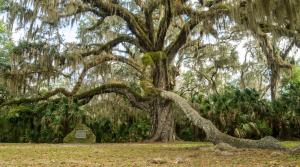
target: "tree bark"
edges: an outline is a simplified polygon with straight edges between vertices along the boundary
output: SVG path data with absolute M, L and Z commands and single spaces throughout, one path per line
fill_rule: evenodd
M 173 115 L 173 113 L 170 109 L 170 102 L 167 100 L 160 99 L 156 99 L 153 103 L 153 109 L 151 113 L 151 120 L 152 126 L 151 133 L 151 137 L 150 142 L 156 141 L 160 141 L 165 142 L 175 141 L 176 137 L 175 130 L 175 123 Z
M 153 101 L 152 105 L 151 118 L 152 127 L 151 132 L 151 137 L 150 141 L 159 141 L 166 142 L 175 141 L 176 137 L 175 128 L 175 123 L 172 110 L 171 109 L 171 104 L 169 100 L 166 100 L 161 98 L 157 98 Z M 154 87 L 160 90 L 172 90 L 173 88 L 172 83 L 174 83 L 169 81 L 173 79 L 172 78 L 168 73 L 168 69 L 167 65 L 166 60 L 162 60 L 160 61 L 155 63 L 155 67 L 152 72 L 153 83 Z
M 186 100 L 175 93 L 168 91 L 161 91 L 161 97 L 171 100 L 178 105 L 181 109 L 186 115 L 193 123 L 193 124 L 197 126 L 205 132 L 207 140 L 216 144 L 224 142 L 236 147 L 241 148 L 254 148 L 269 149 L 273 149 L 288 150 L 277 142 L 277 141 L 270 137 L 263 138 L 259 140 L 242 139 L 233 137 L 223 133 L 217 129 L 211 121 L 204 118 L 194 109 L 192 108 Z
M 277 66 L 275 65 L 270 66 L 272 67 L 270 68 L 271 70 L 270 88 L 271 92 L 271 100 L 274 101 L 276 100 L 277 96 L 277 92 L 278 82 L 280 78 L 279 77 L 280 72 L 280 68 L 276 67 Z M 271 66 L 276 66 L 274 67 Z

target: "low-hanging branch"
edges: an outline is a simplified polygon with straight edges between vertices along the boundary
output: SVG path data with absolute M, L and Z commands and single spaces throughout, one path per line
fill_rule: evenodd
M 64 88 L 58 88 L 52 91 L 48 92 L 45 94 L 44 95 L 30 98 L 22 98 L 8 101 L 4 102 L 0 105 L 0 107 L 7 106 L 16 105 L 32 103 L 41 101 L 46 100 L 47 100 L 52 97 L 59 94 L 62 94 L 68 97 L 72 96 L 71 92 L 67 90 Z
M 111 54 L 104 54 L 99 57 L 97 57 L 94 59 L 84 62 L 83 70 L 82 71 L 78 78 L 78 80 L 72 90 L 70 91 L 64 88 L 58 88 L 52 91 L 50 91 L 45 94 L 41 96 L 29 98 L 23 98 L 15 100 L 4 102 L 3 101 L 1 105 L 0 106 L 13 105 L 19 105 L 25 103 L 31 103 L 49 99 L 50 98 L 58 94 L 62 94 L 67 97 L 71 97 L 75 95 L 80 89 L 85 76 L 90 69 L 103 63 L 110 61 L 116 61 L 124 63 L 134 68 L 138 73 L 140 76 L 142 73 L 142 67 L 132 59 L 127 58 L 123 56 L 119 56 Z M 110 88 L 111 92 L 112 90 L 119 91 L 121 94 L 129 96 L 124 90 L 122 90 Z M 115 86 L 119 87 L 121 86 L 118 84 L 113 84 L 111 85 L 117 85 Z M 108 86 L 104 86 L 100 88 L 108 88 Z
M 125 96 L 130 101 L 133 106 L 144 110 L 147 110 L 149 107 L 147 102 L 151 100 L 150 99 L 149 97 L 144 97 L 134 91 L 124 83 L 107 83 L 93 89 L 80 93 L 76 93 L 76 91 L 69 91 L 64 88 L 58 88 L 45 94 L 41 96 L 29 98 L 24 98 L 3 102 L 0 106 L 0 107 L 16 105 L 35 103 L 46 100 L 48 100 L 52 97 L 56 96 L 57 95 L 63 95 L 66 97 L 70 97 L 75 99 L 79 101 L 81 100 L 90 99 L 95 96 L 98 95 L 106 93 L 116 93 Z
M 149 104 L 150 104 L 152 98 L 151 97 L 143 96 L 136 92 L 131 89 L 126 84 L 120 83 L 108 83 L 96 88 L 90 90 L 79 94 L 74 96 L 75 99 L 79 100 L 90 99 L 97 95 L 108 93 L 115 93 L 123 96 L 127 98 L 131 104 L 135 107 L 146 111 L 149 110 L 150 106 Z

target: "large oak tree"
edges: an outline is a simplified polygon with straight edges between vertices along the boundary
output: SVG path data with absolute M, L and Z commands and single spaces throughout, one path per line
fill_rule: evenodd
M 263 7 L 264 12 L 258 17 L 255 12 L 262 10 L 256 5 L 262 5 L 261 1 L 229 1 L 216 0 L 204 1 L 182 0 L 134 0 L 130 1 L 114 0 L 54 0 L 50 1 L 38 0 L 12 0 L 7 8 L 11 23 L 17 22 L 27 29 L 27 45 L 21 47 L 21 51 L 17 49 L 13 54 L 17 63 L 11 67 L 10 78 L 17 76 L 24 82 L 17 82 L 17 89 L 26 90 L 33 84 L 26 83 L 26 79 L 29 75 L 34 80 L 30 82 L 42 83 L 41 80 L 54 81 L 50 77 L 57 78 L 64 77 L 64 72 L 72 68 L 79 71 L 72 89 L 64 88 L 56 88 L 40 95 L 35 94 L 30 98 L 23 98 L 4 101 L 1 106 L 29 103 L 58 98 L 58 93 L 75 100 L 82 104 L 86 104 L 94 96 L 105 93 L 115 93 L 126 97 L 134 107 L 150 112 L 152 123 L 151 141 L 172 141 L 176 138 L 173 115 L 170 104 L 174 101 L 194 124 L 205 131 L 208 140 L 216 143 L 225 142 L 238 147 L 283 148 L 273 140 L 264 139 L 258 140 L 239 139 L 223 134 L 209 121 L 200 116 L 198 112 L 190 106 L 186 100 L 172 92 L 175 85 L 175 79 L 178 74 L 178 70 L 175 66 L 175 61 L 181 57 L 180 50 L 185 48 L 189 45 L 200 45 L 199 48 L 203 47 L 197 38 L 205 33 L 218 37 L 218 28 L 226 22 L 234 22 L 256 32 L 272 33 L 294 38 L 298 36 L 298 23 L 299 14 L 293 9 L 299 7 L 299 3 L 293 4 L 289 1 L 284 4 L 287 8 L 281 10 L 290 15 L 289 18 L 283 19 L 272 12 L 268 12 L 269 8 L 282 4 L 278 3 Z M 126 81 L 110 82 L 88 90 L 81 90 L 84 81 L 91 70 L 111 61 L 125 64 L 132 68 L 132 73 L 137 79 L 142 92 L 138 92 L 132 89 Z M 60 37 L 58 28 L 69 23 L 81 27 L 81 35 L 79 43 L 68 44 L 63 42 Z M 37 43 L 38 39 L 46 38 L 46 36 L 56 37 L 43 43 Z M 24 57 L 28 59 L 26 69 L 20 66 L 20 60 L 25 61 Z M 297 24 L 287 27 L 285 22 L 294 23 L 296 18 Z M 88 20 L 88 26 L 80 20 Z M 34 67 L 32 62 L 37 62 Z M 116 20 L 113 24 L 111 20 Z

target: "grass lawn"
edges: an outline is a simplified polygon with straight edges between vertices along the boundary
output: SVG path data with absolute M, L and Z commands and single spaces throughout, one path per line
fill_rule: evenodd
M 200 142 L 177 142 L 168 144 L 163 143 L 145 144 L 100 144 L 88 145 L 66 144 L 0 144 L 0 166 L 35 166 L 51 166 L 56 167 L 61 166 L 65 167 L 66 166 L 92 166 L 123 167 L 169 166 L 174 167 L 178 166 L 189 167 L 241 167 L 260 167 L 265 166 L 300 167 L 300 155 L 291 155 L 287 153 L 269 150 L 247 149 L 240 149 L 227 152 L 227 154 L 221 154 L 215 150 L 213 148 L 212 144 Z M 293 147 L 300 144 L 300 142 L 284 142 L 282 143 L 289 147 Z

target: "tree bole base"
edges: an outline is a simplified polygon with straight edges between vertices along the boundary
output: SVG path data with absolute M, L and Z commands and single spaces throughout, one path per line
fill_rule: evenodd
M 170 107 L 171 103 L 165 100 L 161 99 L 158 99 L 153 102 L 153 109 L 151 115 L 152 127 L 151 134 L 151 138 L 147 141 L 152 142 L 157 142 L 155 141 L 162 142 L 170 142 L 175 141 L 176 137 L 175 130 L 175 124 L 173 114 Z

